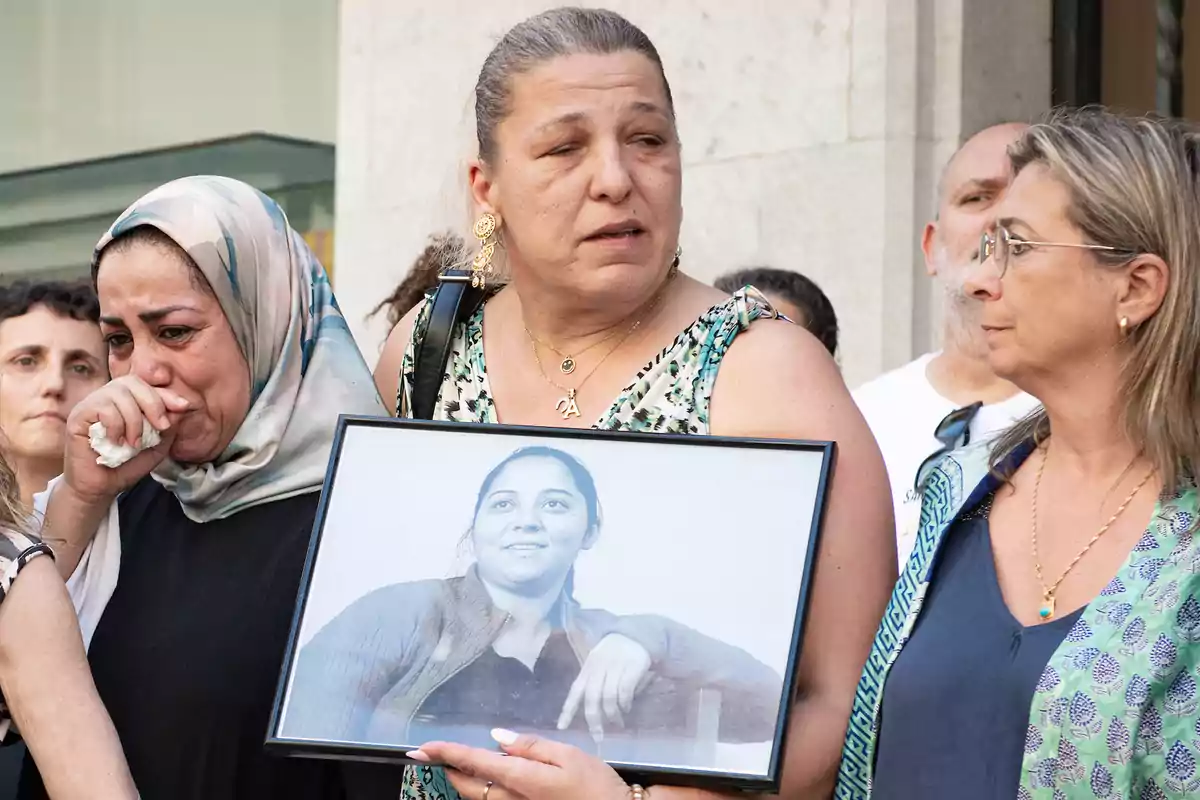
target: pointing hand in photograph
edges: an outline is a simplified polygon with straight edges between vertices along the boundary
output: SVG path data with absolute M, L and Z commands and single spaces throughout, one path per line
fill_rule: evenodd
M 631 710 L 635 695 L 649 673 L 652 658 L 644 646 L 627 637 L 619 634 L 610 634 L 602 639 L 588 656 L 566 699 L 557 726 L 559 730 L 567 730 L 578 713 L 581 705 L 592 736 L 597 742 L 602 741 L 605 719 L 619 727 L 624 727 L 623 715 Z

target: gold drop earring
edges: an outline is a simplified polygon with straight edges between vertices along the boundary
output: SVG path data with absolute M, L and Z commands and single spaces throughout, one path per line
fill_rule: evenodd
M 471 281 L 472 287 L 482 289 L 486 288 L 487 278 L 495 273 L 492 261 L 497 244 L 495 236 L 499 226 L 496 216 L 487 211 L 477 219 L 473 227 L 473 235 L 480 241 L 480 248 L 473 259 L 471 268 L 472 276 Z

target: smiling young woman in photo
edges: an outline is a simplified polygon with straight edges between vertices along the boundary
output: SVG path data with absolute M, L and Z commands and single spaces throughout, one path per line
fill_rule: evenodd
M 372 592 L 343 611 L 300 650 L 282 732 L 287 737 L 409 745 L 442 739 L 488 747 L 494 727 L 536 732 L 595 752 L 600 741 L 609 757 L 640 761 L 687 757 L 695 734 L 689 713 L 701 689 L 714 689 L 721 694 L 720 742 L 764 742 L 772 740 L 783 683 L 780 675 L 744 651 L 657 615 L 617 616 L 604 610 L 582 607 L 573 595 L 575 562 L 602 538 L 602 509 L 592 474 L 575 457 L 555 448 L 534 445 L 514 452 L 489 472 L 480 485 L 465 541 L 475 560 L 463 577 L 396 584 Z

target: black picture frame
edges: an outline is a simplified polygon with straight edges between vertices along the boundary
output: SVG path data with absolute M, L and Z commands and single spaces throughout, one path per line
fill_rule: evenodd
M 481 573 L 503 576 L 553 560 L 552 530 L 574 531 L 565 521 L 541 518 L 562 506 L 600 540 L 590 512 L 619 501 L 625 518 L 659 522 L 616 533 L 640 548 L 637 556 L 605 555 L 621 567 L 594 568 L 584 584 L 614 604 L 648 602 L 635 588 L 658 583 L 622 578 L 614 592 L 609 573 L 646 572 L 677 583 L 659 597 L 717 598 L 699 622 L 679 623 L 662 608 L 610 610 L 583 606 L 574 593 L 583 544 L 569 554 L 566 583 L 548 616 L 560 613 L 562 636 L 575 653 L 574 670 L 587 660 L 574 641 L 620 633 L 654 656 L 628 707 L 631 720 L 643 712 L 648 726 L 583 738 L 628 781 L 741 792 L 778 792 L 810 593 L 836 448 L 833 442 L 734 438 L 441 422 L 341 415 L 304 568 L 266 739 L 267 750 L 287 756 L 414 764 L 405 754 L 432 738 L 420 735 L 430 719 L 444 727 L 475 706 L 448 689 L 436 701 L 450 705 L 438 713 L 425 713 L 436 690 L 471 667 L 477 682 L 494 663 L 494 588 Z M 507 514 L 528 513 L 532 477 L 519 471 L 484 499 L 480 478 L 492 469 L 499 475 L 510 454 L 533 446 L 565 452 L 588 472 L 596 504 L 587 504 L 579 475 L 571 473 L 576 491 L 566 502 L 550 499 L 555 489 L 538 489 L 538 519 L 525 526 L 537 539 L 513 545 Z M 446 571 L 411 566 L 430 541 L 444 545 L 445 533 L 403 529 L 435 518 L 450 536 L 462 530 L 462 517 L 477 553 L 492 547 L 491 564 Z M 723 527 L 711 536 L 726 548 L 712 555 L 675 538 L 671 528 L 695 529 L 695 522 Z M 475 505 L 461 512 L 428 506 L 451 488 Z M 535 732 L 579 744 L 582 708 L 567 731 Z M 392 683 L 382 701 L 363 688 L 384 673 Z M 456 728 L 471 743 L 495 749 L 494 742 L 479 742 L 474 723 Z M 551 696 L 558 675 L 549 667 L 536 684 Z M 385 629 L 375 606 L 408 620 Z M 369 719 L 367 732 L 348 734 L 348 719 Z M 477 542 L 500 519 L 495 546 Z M 644 555 L 658 547 L 675 563 L 658 563 Z M 755 740 L 738 744 L 720 740 L 728 730 Z M 675 616 L 701 613 L 673 598 Z M 378 648 L 399 648 L 406 656 L 379 655 Z M 778 702 L 770 703 L 775 691 L 766 674 L 778 677 Z M 549 660 L 550 638 L 534 661 Z M 521 709 L 540 707 L 534 692 Z M 660 642 L 689 642 L 673 652 Z M 422 638 L 429 624 L 442 633 Z M 717 689 L 703 682 L 726 676 Z M 738 701 L 721 710 L 724 694 Z M 363 694 L 345 695 L 350 682 Z M 458 629 L 445 620 L 467 618 Z

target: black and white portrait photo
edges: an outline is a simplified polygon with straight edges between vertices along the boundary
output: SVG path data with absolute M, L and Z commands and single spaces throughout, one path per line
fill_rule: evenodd
M 825 463 L 824 449 L 711 446 L 577 436 L 446 430 L 415 423 L 345 426 L 285 684 L 274 738 L 412 749 L 427 741 L 451 741 L 491 748 L 493 727 L 529 732 L 578 746 L 615 764 L 750 775 L 766 774 L 779 739 L 797 638 L 803 586 Z

